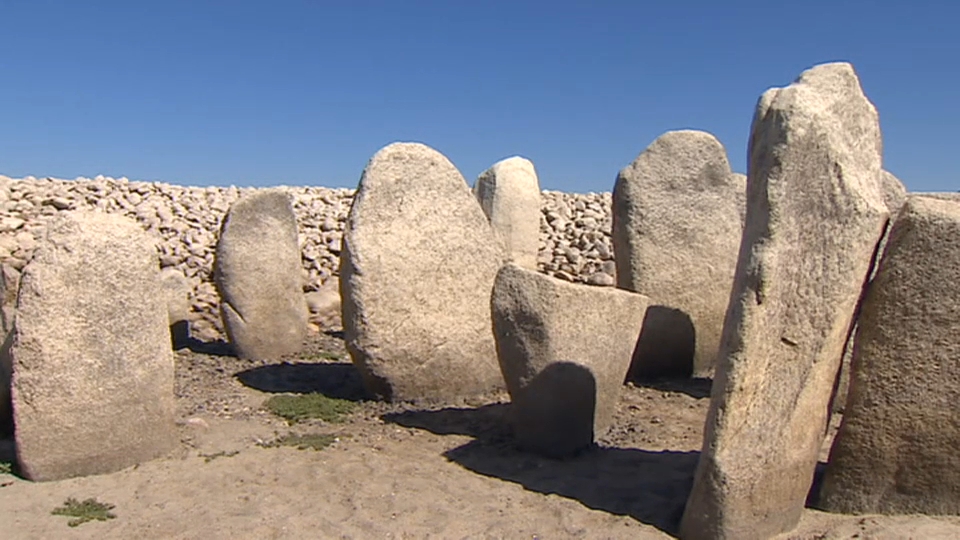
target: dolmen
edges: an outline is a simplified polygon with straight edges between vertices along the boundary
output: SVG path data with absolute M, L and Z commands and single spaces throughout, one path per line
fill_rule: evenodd
M 680 538 L 692 540 L 724 538 L 765 539 L 796 527 L 811 487 L 826 428 L 834 383 L 876 249 L 889 217 L 881 183 L 881 137 L 877 110 L 864 94 L 852 65 L 845 63 L 822 64 L 804 72 L 792 85 L 765 91 L 757 106 L 750 135 L 745 228 L 721 339 L 701 454 L 691 492 L 680 525 Z
M 302 287 L 301 258 L 296 217 L 289 194 L 276 188 L 248 195 L 231 205 L 222 223 L 216 247 L 214 280 L 221 298 L 220 309 L 227 336 L 238 357 L 255 360 L 272 360 L 297 353 L 302 347 L 308 324 L 308 309 Z
M 42 481 L 109 473 L 162 456 L 179 443 L 175 425 L 174 370 L 166 299 L 162 289 L 156 241 L 133 220 L 119 215 L 93 212 L 62 212 L 48 223 L 44 238 L 22 273 L 12 337 L 4 351 L 12 371 L 11 392 L 16 445 L 20 473 L 29 480 Z
M 737 262 L 745 212 L 746 177 L 731 171 L 725 147 L 712 135 L 703 131 L 681 130 L 664 133 L 618 174 L 613 193 L 613 240 L 617 286 L 649 296 L 654 301 L 648 311 L 630 374 L 632 380 L 666 377 L 708 377 L 712 374 Z
M 504 388 L 497 362 L 490 311 L 490 297 L 496 275 L 506 257 L 500 242 L 463 176 L 445 156 L 422 143 L 397 142 L 378 151 L 366 165 L 348 215 L 343 235 L 340 269 L 343 326 L 347 348 L 369 391 L 381 398 L 394 401 L 420 400 L 452 401 Z
M 615 405 L 632 357 L 650 299 L 640 294 L 618 289 L 570 283 L 511 263 L 504 266 L 497 275 L 490 304 L 492 309 L 498 361 L 511 398 L 511 415 L 516 440 L 523 449 L 554 458 L 566 457 L 589 446 L 606 433 L 612 421 Z

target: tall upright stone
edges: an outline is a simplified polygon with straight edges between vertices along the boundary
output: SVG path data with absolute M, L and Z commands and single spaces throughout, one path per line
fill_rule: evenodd
M 746 178 L 731 171 L 725 149 L 713 135 L 701 131 L 683 130 L 667 132 L 652 143 L 634 162 L 619 173 L 613 193 L 613 239 L 618 287 L 650 296 L 652 303 L 647 313 L 631 370 L 631 377 L 651 377 L 668 375 L 707 376 L 711 373 L 719 346 L 724 317 L 730 295 L 743 227 Z
M 160 281 L 156 243 L 135 221 L 119 215 L 69 212 L 58 215 L 49 223 L 46 235 L 22 274 L 11 352 L 13 368 L 12 400 L 18 458 L 21 471 L 28 479 L 41 481 L 108 473 L 161 456 L 179 443 L 175 425 L 174 368 L 165 298 Z
M 878 272 L 863 303 L 855 345 L 849 401 L 840 429 L 834 442 L 820 494 L 819 506 L 828 511 L 859 514 L 960 514 L 960 460 L 955 452 L 960 445 L 960 338 L 960 320 L 960 201 L 941 200 L 920 196 L 909 196 L 893 227 Z
M 290 196 L 280 189 L 268 189 L 245 197 L 232 204 L 223 221 L 216 249 L 215 282 L 221 298 L 220 308 L 227 335 L 238 357 L 252 359 L 274 359 L 299 352 L 306 334 L 308 311 L 302 287 L 301 262 L 297 223 Z
M 888 216 L 880 183 L 882 141 L 876 109 L 863 93 L 853 67 L 843 62 L 812 67 L 788 87 L 768 90 L 759 100 L 750 138 L 746 223 L 729 308 L 727 312 L 700 459 L 680 530 L 683 539 L 719 538 L 762 539 L 793 529 L 798 522 L 813 476 L 827 421 L 830 397 L 858 302 Z
M 503 387 L 493 337 L 490 301 L 494 280 L 505 256 L 493 230 L 462 175 L 444 155 L 422 144 L 397 142 L 377 151 L 365 168 L 346 223 L 342 244 L 340 278 L 344 329 L 347 348 L 372 393 L 393 400 L 450 400 Z
M 474 185 L 473 191 L 489 221 L 504 243 L 504 247 L 510 260 L 526 268 L 536 270 L 539 245 L 541 206 L 541 194 L 537 174 L 533 163 L 526 159 L 517 156 L 500 161 L 480 175 Z

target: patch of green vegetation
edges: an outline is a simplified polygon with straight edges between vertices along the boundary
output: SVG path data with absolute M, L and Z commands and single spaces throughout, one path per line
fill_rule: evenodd
M 260 444 L 265 448 L 274 448 L 284 446 L 291 447 L 295 447 L 299 450 L 311 449 L 319 451 L 329 446 L 338 440 L 337 435 L 316 433 L 300 434 L 288 433 L 288 434 L 278 438 L 268 443 Z
M 13 474 L 13 463 L 9 462 L 0 461 L 0 474 Z
M 232 457 L 237 455 L 240 451 L 231 451 L 229 452 L 225 451 L 221 451 L 213 454 L 199 454 L 199 456 L 204 458 L 205 463 L 208 463 L 213 460 L 220 457 Z
M 264 403 L 264 407 L 270 412 L 285 419 L 291 424 L 310 419 L 320 419 L 326 422 L 337 423 L 343 421 L 343 417 L 355 410 L 357 404 L 347 400 L 331 398 L 319 393 L 310 393 L 299 395 L 281 395 L 273 396 Z
M 105 521 L 117 517 L 109 511 L 114 509 L 114 505 L 99 502 L 94 497 L 81 502 L 71 497 L 66 500 L 63 506 L 57 508 L 52 511 L 52 515 L 61 515 L 76 518 L 68 522 L 68 526 L 75 527 L 92 520 Z

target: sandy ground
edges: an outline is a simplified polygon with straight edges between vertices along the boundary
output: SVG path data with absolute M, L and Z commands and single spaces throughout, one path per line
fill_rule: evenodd
M 224 346 L 197 343 L 176 353 L 181 445 L 167 457 L 113 474 L 36 484 L 0 473 L 0 539 L 136 538 L 207 539 L 271 538 L 416 539 L 424 538 L 595 539 L 671 538 L 676 529 L 696 466 L 709 394 L 708 380 L 624 387 L 613 428 L 596 447 L 567 460 L 542 459 L 515 450 L 506 418 L 510 400 L 503 394 L 445 407 L 410 404 L 387 404 L 368 399 L 336 333 L 314 335 L 301 355 L 274 364 L 247 362 L 224 354 Z M 807 509 L 798 529 L 782 537 L 801 539 L 891 538 L 960 538 L 960 518 L 915 516 L 896 517 L 831 515 Z M 359 402 L 358 410 L 338 425 L 312 421 L 292 426 L 262 409 L 262 403 L 274 393 L 313 392 Z M 92 498 L 115 505 L 116 519 L 67 527 L 69 518 L 50 514 L 68 498 Z M 321 451 L 261 446 L 288 432 L 336 434 L 338 441 Z M 9 439 L 0 445 L 10 451 Z

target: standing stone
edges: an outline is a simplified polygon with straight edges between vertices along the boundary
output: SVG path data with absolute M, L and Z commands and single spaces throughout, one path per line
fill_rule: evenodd
M 344 331 L 347 349 L 371 392 L 391 400 L 433 399 L 444 400 L 478 394 L 504 386 L 497 364 L 490 308 L 490 299 L 494 280 L 505 256 L 490 225 L 461 174 L 444 155 L 420 143 L 392 143 L 375 154 L 365 168 L 348 217 L 342 241 L 340 276 Z
M 536 269 L 539 246 L 541 194 L 536 171 L 532 162 L 520 157 L 513 157 L 501 161 L 482 173 L 475 183 L 473 191 L 495 231 L 499 234 L 510 259 L 525 268 Z
M 189 298 L 191 288 L 187 279 L 180 270 L 173 267 L 167 267 L 162 269 L 160 273 L 162 286 L 166 297 L 167 309 L 173 347 L 177 349 L 186 344 L 189 337 L 190 303 Z
M 613 239 L 618 287 L 648 295 L 654 302 L 647 312 L 630 377 L 683 376 L 709 376 L 715 361 L 735 270 L 743 226 L 746 177 L 731 172 L 725 149 L 715 137 L 705 132 L 684 130 L 668 132 L 657 139 L 630 165 L 619 173 L 613 193 Z
M 812 480 L 827 421 L 829 401 L 855 311 L 888 215 L 880 185 L 881 141 L 877 111 L 863 93 L 852 65 L 834 62 L 809 69 L 787 88 L 767 90 L 759 101 L 751 132 L 746 224 L 729 308 L 726 316 L 701 457 L 679 532 L 684 539 L 717 538 L 762 539 L 793 529 L 798 522 Z
M 190 285 L 186 278 L 180 270 L 172 267 L 167 267 L 160 271 L 161 280 L 166 298 L 169 325 L 173 325 L 178 322 L 189 320 L 190 310 L 189 294 L 190 290 Z
M 176 445 L 173 354 L 170 346 L 166 304 L 160 281 L 155 241 L 130 219 L 116 214 L 63 212 L 50 222 L 44 239 L 22 275 L 11 354 L 13 366 L 12 404 L 20 469 L 27 479 L 42 481 L 113 472 L 163 455 Z
M 850 333 L 845 348 L 840 370 L 835 385 L 834 395 L 831 404 L 831 412 L 842 412 L 845 408 L 848 392 L 850 377 L 850 367 L 853 353 L 854 339 L 857 329 L 857 322 Z M 906 188 L 899 179 L 884 169 L 881 173 L 881 184 L 883 191 L 884 201 L 891 216 L 895 216 L 904 202 L 907 195 Z M 872 281 L 876 273 L 879 261 L 879 255 L 883 252 L 893 220 L 888 220 L 871 265 L 869 280 Z
M 296 216 L 289 195 L 277 188 L 254 193 L 235 202 L 224 219 L 216 249 L 215 280 L 221 299 L 221 312 L 227 335 L 238 357 L 252 359 L 272 359 L 296 353 L 301 349 L 307 328 L 307 308 L 302 289 L 301 262 Z
M 322 328 L 342 328 L 341 319 L 342 306 L 340 294 L 339 277 L 333 276 L 322 285 L 319 290 L 307 293 L 305 297 L 311 316 L 311 322 Z
M 12 414 L 10 396 L 10 390 L 12 370 L 12 361 L 9 351 L 13 336 L 12 332 L 15 315 L 17 294 L 19 285 L 20 275 L 19 271 L 7 264 L 0 264 L 0 437 L 12 430 Z
M 0 264 L 0 330 L 4 336 L 12 330 L 15 313 L 16 298 L 18 291 L 20 275 L 19 270 L 8 264 Z
M 908 199 L 892 229 L 880 266 L 863 304 L 855 346 L 849 403 L 833 447 L 820 495 L 820 506 L 827 511 L 860 514 L 960 514 L 960 461 L 955 453 L 960 443 L 960 334 L 956 333 L 960 320 L 960 259 L 960 202 L 913 196 Z
M 612 422 L 615 405 L 632 357 L 649 300 L 646 296 L 623 290 L 570 283 L 510 264 L 503 267 L 497 276 L 491 300 L 499 363 L 511 397 L 515 435 L 523 448 L 552 457 L 567 456 L 592 444 L 596 438 L 604 435 Z

